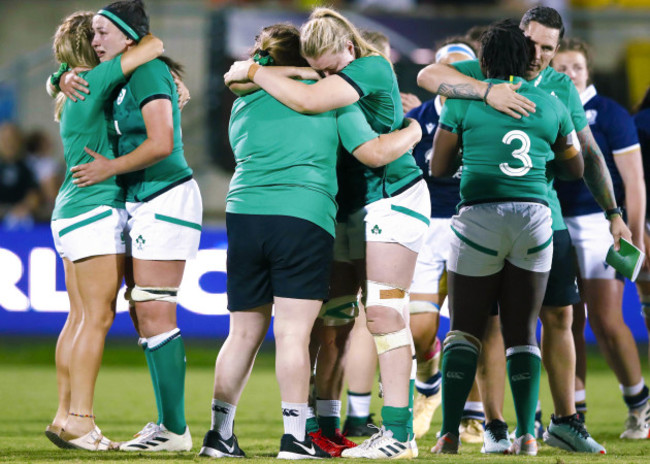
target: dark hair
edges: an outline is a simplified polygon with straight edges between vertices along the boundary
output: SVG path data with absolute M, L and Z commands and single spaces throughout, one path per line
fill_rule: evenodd
M 119 0 L 108 5 L 101 9 L 111 12 L 116 15 L 125 22 L 137 33 L 140 38 L 146 35 L 150 32 L 150 25 L 149 18 L 142 0 Z
M 546 27 L 559 30 L 559 39 L 563 38 L 565 31 L 562 19 L 558 11 L 550 7 L 538 6 L 528 10 L 523 16 L 520 23 L 521 28 L 524 29 L 528 26 L 531 21 L 537 22 Z
M 530 63 L 532 54 L 532 44 L 515 21 L 509 19 L 495 23 L 482 35 L 480 61 L 481 69 L 487 78 L 493 78 L 506 79 L 510 76 L 524 76 Z
M 150 32 L 150 20 L 144 4 L 143 0 L 120 0 L 110 4 L 103 8 L 118 16 L 130 26 L 141 38 Z M 171 58 L 163 55 L 158 58 L 165 63 L 174 74 L 182 78 L 184 71 L 184 66 Z
M 251 58 L 257 54 L 264 55 L 269 55 L 273 59 L 268 65 L 308 67 L 309 65 L 305 59 L 300 55 L 300 32 L 294 25 L 281 23 L 263 28 L 255 39 L 255 44 L 250 54 Z

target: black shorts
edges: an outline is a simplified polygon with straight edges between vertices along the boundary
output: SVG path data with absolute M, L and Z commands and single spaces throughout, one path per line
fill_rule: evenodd
M 227 256 L 227 286 L 228 308 L 231 312 L 250 309 L 273 302 L 273 297 L 315 300 L 322 300 L 328 297 L 330 270 L 333 257 L 333 237 L 323 229 L 312 222 L 294 217 L 274 215 L 254 215 L 226 213 L 226 219 L 228 243 Z
M 553 250 L 552 265 L 543 302 L 543 306 L 552 306 L 556 307 L 572 305 L 580 301 L 580 297 L 577 282 L 577 267 L 571 240 L 568 230 L 558 230 L 553 232 Z

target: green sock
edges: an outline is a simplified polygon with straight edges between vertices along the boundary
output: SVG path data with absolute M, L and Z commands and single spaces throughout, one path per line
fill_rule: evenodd
M 368 419 L 369 416 L 362 417 L 348 416 L 347 415 L 346 421 L 350 423 L 352 425 L 364 425 L 367 423 Z
M 162 402 L 160 396 L 160 392 L 158 384 L 158 378 L 155 370 L 155 366 L 150 354 L 149 350 L 147 348 L 147 344 L 145 341 L 142 346 L 145 356 L 149 370 L 151 378 L 155 397 L 158 416 L 157 423 L 159 425 L 163 423 L 163 419 Z
M 538 347 L 529 345 L 510 347 L 506 351 L 508 379 L 511 387 L 517 420 L 517 427 L 516 436 L 519 437 L 527 433 L 535 437 L 535 415 L 538 398 L 541 372 L 541 354 Z
M 442 360 L 442 406 L 443 418 L 441 432 L 441 436 L 451 433 L 458 438 L 460 424 L 465 403 L 474 382 L 479 352 L 477 347 L 468 342 L 464 343 L 451 341 L 444 349 Z
M 408 407 L 396 407 L 384 406 L 381 411 L 382 423 L 386 430 L 390 430 L 393 434 L 393 437 L 400 442 L 404 442 L 408 441 L 409 437 L 407 430 L 407 425 L 410 414 Z
M 306 433 L 311 433 L 316 432 L 320 429 L 318 421 L 315 416 L 307 419 L 306 424 Z
M 177 434 L 183 434 L 186 428 L 184 404 L 184 397 L 185 375 L 186 366 L 184 345 L 179 331 L 171 338 L 152 349 L 148 348 L 157 374 L 160 393 L 163 424 L 167 429 Z
M 409 439 L 410 440 L 414 438 L 413 425 L 413 407 L 415 387 L 415 379 L 411 378 L 409 382 L 409 401 L 408 405 L 409 417 L 407 424 L 407 431 Z M 414 361 L 415 363 L 415 358 Z
M 336 416 L 318 416 L 318 424 L 323 433 L 324 437 L 333 437 L 335 433 L 336 429 L 340 429 L 340 417 Z

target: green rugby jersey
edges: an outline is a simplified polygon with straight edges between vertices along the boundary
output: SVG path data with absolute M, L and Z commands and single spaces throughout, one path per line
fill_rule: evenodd
M 358 104 L 371 127 L 378 133 L 384 134 L 403 127 L 403 109 L 396 76 L 389 62 L 383 57 L 377 55 L 355 59 L 337 74 L 358 92 L 360 98 Z M 422 174 L 410 152 L 407 153 L 384 167 L 370 168 L 354 160 L 344 161 L 344 168 L 339 171 L 343 176 L 340 181 L 343 190 L 352 193 L 342 198 L 344 209 L 351 212 L 377 200 L 392 196 L 416 181 Z
M 549 66 L 545 69 L 535 78 L 528 82 L 537 88 L 545 91 L 558 98 L 565 106 L 568 110 L 576 131 L 580 131 L 588 125 L 588 121 L 577 90 L 568 76 L 562 73 L 559 73 Z M 548 180 L 549 202 L 551 209 L 553 224 L 553 230 L 562 230 L 567 228 L 562 217 L 561 207 L 554 188 L 553 183 L 554 179 L 553 174 L 548 172 Z M 469 60 L 452 64 L 456 69 L 464 74 L 479 80 L 485 80 L 478 60 Z
M 574 129 L 569 113 L 561 102 L 530 84 L 524 83 L 518 92 L 536 104 L 536 112 L 525 118 L 517 120 L 479 101 L 448 99 L 443 108 L 439 123 L 440 128 L 452 131 L 462 137 L 463 157 L 463 170 L 460 187 L 461 201 L 459 205 L 470 202 L 534 198 L 548 202 L 548 194 L 546 174 L 546 163 L 554 158 L 551 147 L 559 135 L 566 136 Z M 488 78 L 488 82 L 501 83 L 505 81 Z M 515 83 L 523 79 L 515 78 Z
M 73 179 L 69 168 L 76 165 L 92 162 L 93 158 L 84 151 L 85 146 L 110 159 L 115 158 L 114 138 L 109 138 L 109 131 L 114 135 L 112 120 L 112 102 L 115 97 L 115 90 L 126 81 L 121 66 L 121 55 L 111 60 L 100 64 L 93 69 L 79 74 L 88 82 L 92 91 L 82 100 L 74 102 L 68 98 L 64 104 L 60 122 L 60 133 L 63 145 L 65 162 L 67 167 L 64 180 L 57 196 L 52 216 L 53 220 L 73 217 L 103 205 L 124 208 L 124 193 L 114 176 L 92 186 L 81 188 L 72 183 Z
M 363 114 L 356 104 L 333 111 L 312 115 L 305 115 L 295 112 L 276 100 L 262 89 L 235 100 L 229 124 L 229 140 L 235 156 L 236 166 L 227 197 L 226 212 L 242 214 L 285 215 L 310 221 L 333 235 L 337 206 L 335 200 L 337 191 L 336 166 L 340 146 L 351 153 L 362 144 L 379 136 L 368 124 Z
M 181 117 L 178 105 L 178 97 L 175 83 L 167 65 L 157 58 L 137 68 L 119 94 L 113 105 L 113 115 L 115 122 L 115 127 L 119 134 L 118 155 L 123 156 L 133 151 L 147 139 L 147 133 L 141 110 L 148 102 L 158 99 L 171 100 L 174 132 L 174 145 L 172 153 L 164 159 L 153 165 L 141 170 L 121 175 L 120 180 L 127 190 L 126 201 L 131 202 L 147 201 L 168 188 L 192 177 L 192 171 L 185 160 L 182 140 Z

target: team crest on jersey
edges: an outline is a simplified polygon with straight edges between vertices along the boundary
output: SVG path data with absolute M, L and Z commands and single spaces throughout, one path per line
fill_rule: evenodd
M 431 134 L 434 129 L 435 129 L 436 125 L 432 123 L 428 123 L 425 125 L 428 134 Z
M 117 100 L 117 104 L 120 105 L 121 105 L 126 94 L 126 88 L 122 88 L 122 89 L 119 94 Z
M 586 116 L 588 121 L 588 124 L 591 125 L 595 124 L 597 118 L 598 112 L 594 109 L 590 109 L 585 111 Z

